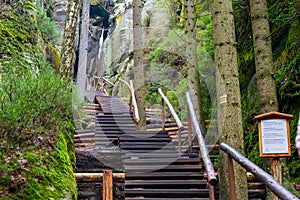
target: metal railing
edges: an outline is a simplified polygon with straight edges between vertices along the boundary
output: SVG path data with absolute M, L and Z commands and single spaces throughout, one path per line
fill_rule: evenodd
M 250 172 L 257 178 L 261 181 L 265 183 L 268 188 L 277 196 L 282 199 L 287 200 L 299 200 L 299 198 L 286 189 L 281 185 L 277 182 L 275 180 L 271 175 L 267 173 L 258 166 L 249 160 L 230 146 L 224 143 L 220 143 L 220 149 L 224 151 L 228 156 L 228 170 L 230 185 L 230 199 L 232 200 L 236 200 L 236 193 L 235 182 L 233 164 L 233 159 L 244 168 L 248 171 Z
M 206 169 L 209 183 L 214 186 L 217 185 L 218 181 L 215 175 L 215 171 L 212 163 L 209 156 L 209 153 L 206 146 L 203 135 L 202 134 L 194 108 L 189 92 L 187 92 L 186 95 L 186 97 L 188 105 L 189 112 L 189 116 L 191 120 L 191 123 L 197 136 L 197 140 L 198 139 L 201 156 L 203 160 L 205 168 Z M 188 144 L 191 145 L 193 144 Z
M 184 127 L 177 114 L 174 109 L 172 105 L 169 101 L 168 99 L 164 94 L 160 88 L 159 87 L 158 91 L 161 97 L 162 101 L 162 128 L 164 132 L 165 130 L 165 104 L 167 105 L 178 127 L 178 149 L 179 153 L 182 153 L 182 148 L 181 133 L 184 129 Z

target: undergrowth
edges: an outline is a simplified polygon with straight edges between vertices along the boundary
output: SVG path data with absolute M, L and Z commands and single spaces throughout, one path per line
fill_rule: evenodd
M 38 9 L 32 1 L 26 0 L 15 0 L 8 3 L 0 8 L 0 132 L 0 199 L 77 199 L 73 168 L 75 164 L 75 159 L 73 143 L 74 126 L 71 118 L 72 112 L 72 93 L 68 87 L 70 84 L 58 78 L 46 57 L 45 52 L 50 40 L 55 39 L 46 37 L 51 30 L 46 28 L 48 21 L 44 21 L 46 25 L 37 26 L 38 19 L 44 20 L 43 16 L 38 16 Z

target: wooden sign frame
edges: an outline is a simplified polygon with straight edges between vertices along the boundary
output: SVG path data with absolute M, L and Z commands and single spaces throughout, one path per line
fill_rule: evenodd
M 276 112 L 272 112 L 256 116 L 255 115 L 255 119 L 258 120 L 258 127 L 260 151 L 260 157 L 284 157 L 291 156 L 290 133 L 289 120 L 293 118 L 292 115 Z

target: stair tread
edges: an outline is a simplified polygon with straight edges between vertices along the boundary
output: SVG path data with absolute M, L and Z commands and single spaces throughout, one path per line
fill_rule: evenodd
M 181 163 L 199 163 L 200 161 L 200 159 L 198 158 L 189 158 L 185 159 L 181 158 L 166 158 L 162 160 L 163 159 L 147 158 L 149 159 L 142 158 L 144 159 L 125 159 L 125 161 L 124 162 L 128 164 L 132 163 L 134 164 L 151 163 L 160 163 L 164 162 Z
M 125 200 L 210 200 L 210 198 L 189 198 L 191 197 L 183 198 L 161 198 L 153 197 L 155 198 L 147 197 L 125 197 Z
M 169 193 L 176 194 L 196 194 L 200 193 L 203 194 L 208 194 L 208 189 L 202 189 L 194 188 L 182 189 L 178 188 L 174 189 L 153 189 L 131 188 L 130 189 L 126 188 L 125 189 L 125 193 L 130 194 L 128 193 L 139 194 L 171 194 Z
M 125 186 L 139 186 L 144 185 L 142 186 L 151 185 L 161 185 L 166 186 L 167 183 L 169 188 L 169 185 L 207 185 L 207 180 L 164 180 L 158 179 L 156 180 L 125 180 Z
M 198 172 L 127 172 L 125 176 L 129 178 L 130 177 L 150 177 L 148 178 L 155 177 L 172 177 L 170 178 L 179 177 L 193 177 L 198 178 L 196 177 L 201 177 L 204 175 Z
M 123 139 L 119 141 L 121 142 L 119 143 L 124 144 L 133 144 L 133 142 L 138 143 L 136 144 L 140 144 L 147 141 L 152 142 L 156 142 L 154 141 L 161 142 L 170 142 L 171 140 L 170 138 L 162 137 L 164 138 L 159 137 L 145 138 L 136 137 L 132 137 L 124 139 L 123 136 L 121 136 L 119 137 Z
M 142 169 L 148 170 L 152 170 L 150 169 L 157 170 L 155 169 L 164 170 L 201 170 L 203 169 L 202 165 L 168 165 L 160 164 L 162 165 L 155 164 L 157 165 L 129 165 L 125 163 L 125 169 L 128 170 L 144 170 Z

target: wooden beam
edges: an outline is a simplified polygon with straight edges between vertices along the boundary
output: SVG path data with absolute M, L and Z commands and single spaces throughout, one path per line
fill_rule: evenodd
M 74 173 L 74 175 L 76 179 L 77 182 L 102 182 L 103 180 L 103 173 Z M 125 180 L 125 173 L 113 173 L 112 176 L 114 181 L 121 182 Z

